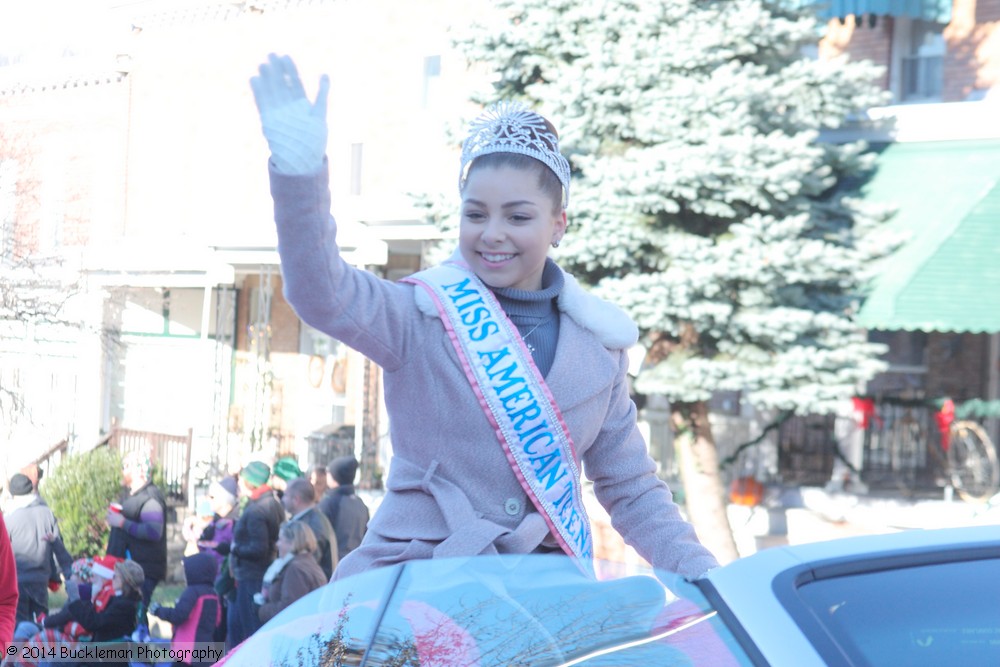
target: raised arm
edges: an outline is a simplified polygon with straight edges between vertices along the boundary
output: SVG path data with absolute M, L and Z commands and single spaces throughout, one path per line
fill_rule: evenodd
M 326 119 L 329 79 L 323 75 L 315 101 L 309 101 L 295 66 L 290 57 L 271 54 L 250 82 L 260 116 L 263 133 L 271 152 L 270 176 L 285 297 L 301 319 L 313 327 L 358 350 L 387 370 L 398 368 L 407 358 L 408 333 L 417 313 L 412 296 L 412 288 L 384 280 L 367 271 L 350 266 L 340 254 L 336 239 L 337 226 L 330 213 L 331 207 L 328 168 L 324 158 L 328 133 Z
M 329 88 L 329 79 L 325 74 L 321 78 L 315 102 L 309 102 L 294 63 L 290 57 L 270 54 L 266 63 L 260 65 L 259 74 L 251 79 L 251 86 L 262 123 L 262 130 L 271 152 L 271 160 L 277 172 L 286 175 L 303 175 L 316 173 L 322 168 L 328 133 L 326 117 Z

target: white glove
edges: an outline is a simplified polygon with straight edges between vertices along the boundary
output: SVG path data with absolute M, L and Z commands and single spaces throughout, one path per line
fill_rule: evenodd
M 327 74 L 321 77 L 316 100 L 312 104 L 307 98 L 296 68 L 290 57 L 270 54 L 267 62 L 259 66 L 259 75 L 251 78 L 250 83 L 261 119 L 263 132 L 271 151 L 271 158 L 277 172 L 289 175 L 301 175 L 315 173 L 322 168 L 328 135 L 326 118 L 329 80 Z

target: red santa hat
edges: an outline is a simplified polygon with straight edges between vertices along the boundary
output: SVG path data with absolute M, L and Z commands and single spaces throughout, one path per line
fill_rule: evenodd
M 112 579 L 114 575 L 114 569 L 116 564 L 123 560 L 113 556 L 107 555 L 105 556 L 99 556 L 94 558 L 92 569 L 92 574 L 108 580 Z

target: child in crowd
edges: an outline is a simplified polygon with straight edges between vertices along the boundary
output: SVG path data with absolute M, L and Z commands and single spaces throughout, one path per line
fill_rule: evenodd
M 173 628 L 172 646 L 219 641 L 219 628 L 223 626 L 222 604 L 213 586 L 217 571 L 216 561 L 210 553 L 198 553 L 185 557 L 182 562 L 186 581 L 185 588 L 173 607 L 165 607 L 153 602 L 148 612 L 172 624 Z M 211 663 L 194 663 L 198 667 Z
M 24 621 L 18 624 L 15 634 L 15 639 L 30 642 L 34 645 L 67 641 L 85 641 L 91 638 L 87 630 L 77 621 L 73 619 L 67 605 L 51 614 L 40 614 L 32 621 Z M 113 556 L 100 556 L 96 558 L 82 558 L 72 562 L 70 581 L 76 582 L 78 593 L 84 586 L 83 597 L 91 598 L 94 609 L 99 612 L 104 610 L 115 591 L 113 584 L 114 566 L 122 560 Z M 65 622 L 60 626 L 61 620 Z
M 212 512 L 212 519 L 203 529 L 197 541 L 199 550 L 211 554 L 216 561 L 217 569 L 221 570 L 223 560 L 228 553 L 230 544 L 232 540 L 234 526 L 239 513 L 238 500 L 238 485 L 235 478 L 228 476 L 210 484 L 207 496 Z
M 46 656 L 51 647 L 71 648 L 80 642 L 102 642 L 117 641 L 130 637 L 137 626 L 142 597 L 142 588 L 145 577 L 141 566 L 131 560 L 125 561 L 112 556 L 102 556 L 89 561 L 85 559 L 74 564 L 73 574 L 66 583 L 67 603 L 61 610 L 38 619 L 38 624 L 24 622 L 18 626 L 15 637 L 39 649 L 38 655 Z M 35 667 L 34 662 L 22 662 L 27 667 Z M 108 667 L 119 663 L 101 662 Z M 128 667 L 126 662 L 120 667 Z M 53 663 L 39 662 L 44 665 Z
M 182 524 L 181 532 L 186 544 L 183 556 L 188 556 L 199 552 L 200 548 L 198 543 L 204 530 L 212 523 L 214 516 L 211 499 L 204 497 L 197 502 L 195 513 L 187 517 Z

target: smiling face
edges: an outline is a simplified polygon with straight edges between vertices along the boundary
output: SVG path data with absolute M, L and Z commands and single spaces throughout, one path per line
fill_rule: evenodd
M 537 169 L 506 166 L 487 166 L 470 170 L 463 192 L 459 245 L 462 256 L 479 278 L 492 288 L 541 289 L 543 269 L 549 246 L 562 238 L 567 224 L 565 212 L 551 193 L 542 189 Z

